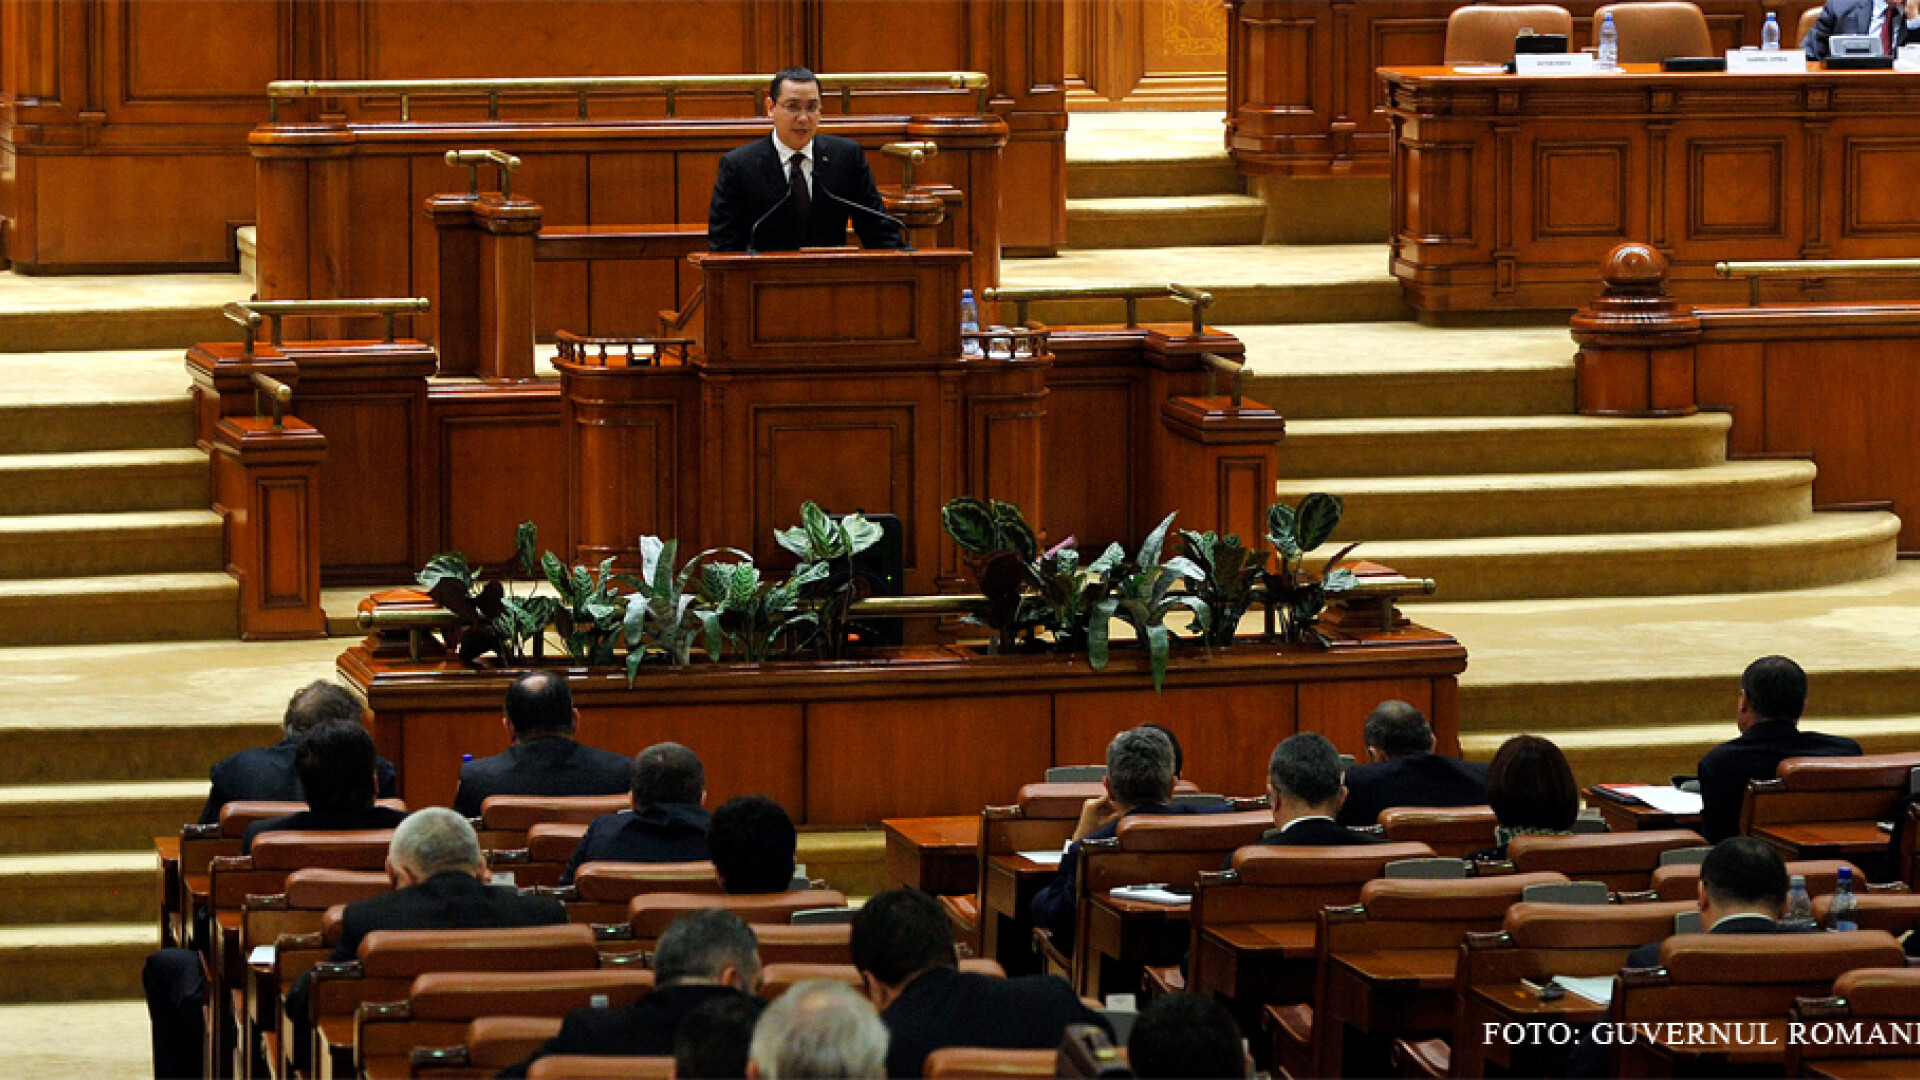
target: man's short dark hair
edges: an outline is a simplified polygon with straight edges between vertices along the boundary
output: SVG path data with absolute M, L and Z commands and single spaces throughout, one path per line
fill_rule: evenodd
M 695 753 L 683 745 L 669 742 L 650 746 L 636 756 L 632 769 L 631 792 L 636 807 L 673 803 L 698 804 L 704 795 L 706 784 L 703 764 Z
M 1199 994 L 1179 993 L 1160 996 L 1138 1014 L 1128 1042 L 1128 1056 L 1134 1074 L 1140 1077 L 1247 1077 L 1248 1067 L 1241 1032 L 1228 1012 L 1219 1004 Z
M 1431 752 L 1435 744 L 1435 738 L 1427 719 L 1419 709 L 1404 701 L 1389 700 L 1380 703 L 1372 711 L 1364 724 L 1364 740 L 1366 745 L 1377 749 L 1389 759 Z
M 1141 727 L 1148 728 L 1161 732 L 1166 736 L 1172 748 L 1173 756 L 1174 776 L 1177 782 L 1183 772 L 1184 762 L 1184 753 L 1181 743 L 1173 731 L 1165 725 L 1152 721 L 1142 722 Z
M 1792 723 L 1798 721 L 1803 712 L 1807 695 L 1807 677 L 1801 666 L 1786 656 L 1772 655 L 1755 660 L 1744 671 L 1740 688 L 1747 694 L 1752 710 L 1765 719 Z
M 820 83 L 818 76 L 808 68 L 801 66 L 790 66 L 779 71 L 770 79 L 767 96 L 770 101 L 779 102 L 781 95 L 781 83 L 789 81 L 804 83 L 811 82 L 818 88 Z
M 376 797 L 374 773 L 376 753 L 371 735 L 356 721 L 335 720 L 320 723 L 307 731 L 296 749 L 295 768 L 309 809 L 320 811 L 337 811 L 372 807 Z
M 515 733 L 520 736 L 549 733 L 571 733 L 575 723 L 573 702 L 566 675 L 551 671 L 535 671 L 521 676 L 510 686 L 505 699 L 505 713 Z
M 690 912 L 675 919 L 661 937 L 651 961 L 657 985 L 664 986 L 678 980 L 692 978 L 715 979 L 728 967 L 738 969 L 750 986 L 760 967 L 756 936 L 750 927 L 736 914 L 715 907 Z
M 309 684 L 294 693 L 288 702 L 283 718 L 283 730 L 288 736 L 299 737 L 320 723 L 331 721 L 359 721 L 363 713 L 360 701 L 349 691 L 336 683 L 320 680 Z
M 898 988 L 911 977 L 934 967 L 957 967 L 958 959 L 950 926 L 939 902 L 927 894 L 911 888 L 901 888 L 876 895 L 855 914 L 851 928 L 850 945 L 854 966 L 890 987 Z
M 1114 799 L 1130 807 L 1164 804 L 1170 801 L 1174 784 L 1174 759 L 1171 741 L 1161 728 L 1143 726 L 1119 732 L 1108 746 L 1106 757 L 1108 779 Z
M 712 814 L 708 839 L 709 853 L 727 894 L 766 894 L 786 891 L 793 880 L 797 835 L 791 818 L 776 801 L 765 795 L 750 795 L 731 798 Z
M 1269 762 L 1269 781 L 1278 792 L 1290 795 L 1310 806 L 1320 806 L 1337 797 L 1342 787 L 1342 771 L 1338 752 L 1330 741 L 1318 733 L 1304 732 L 1282 741 L 1274 750 Z
M 674 1077 L 689 1080 L 721 1080 L 746 1076 L 749 1047 L 754 1026 L 764 1004 L 745 993 L 731 993 L 711 997 L 690 1011 L 680 1023 L 674 1038 Z
M 1770 845 L 1759 839 L 1745 836 L 1726 839 L 1715 844 L 1701 865 L 1700 880 L 1711 897 L 1719 904 L 1763 904 L 1784 905 L 1789 888 L 1789 874 L 1780 854 Z

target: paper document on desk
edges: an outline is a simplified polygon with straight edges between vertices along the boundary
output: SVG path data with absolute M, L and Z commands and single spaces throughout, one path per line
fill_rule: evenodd
M 1611 785 L 1608 789 L 1617 794 L 1634 798 L 1659 811 L 1674 814 L 1699 814 L 1702 809 L 1702 796 L 1696 792 L 1686 792 L 1670 786 L 1650 785 Z
M 1172 906 L 1188 905 L 1192 895 L 1173 891 L 1162 885 L 1117 886 L 1110 893 L 1116 899 Z
M 1552 981 L 1567 990 L 1600 1005 L 1610 1005 L 1615 980 L 1614 976 L 1585 977 L 1555 976 Z
M 1037 864 L 1045 866 L 1058 866 L 1062 860 L 1064 852 L 1058 851 L 1039 850 L 1016 852 L 1020 857 Z
M 276 958 L 276 950 L 274 945 L 259 945 L 252 949 L 248 958 L 248 965 L 258 967 L 268 967 L 274 965 Z

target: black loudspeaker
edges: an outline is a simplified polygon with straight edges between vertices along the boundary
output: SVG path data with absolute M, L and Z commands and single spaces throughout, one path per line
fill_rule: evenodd
M 1661 67 L 1663 72 L 1723 72 L 1727 70 L 1727 59 L 1723 57 L 1670 57 L 1662 60 Z
M 892 514 L 864 514 L 869 521 L 880 526 L 882 531 L 880 540 L 853 559 L 852 575 L 868 596 L 902 596 L 904 583 L 904 533 L 899 517 Z M 863 645 L 900 645 L 904 643 L 904 624 L 901 618 L 858 619 L 851 624 L 850 631 Z M 833 581 L 841 577 L 836 567 Z M 836 522 L 844 515 L 830 515 Z

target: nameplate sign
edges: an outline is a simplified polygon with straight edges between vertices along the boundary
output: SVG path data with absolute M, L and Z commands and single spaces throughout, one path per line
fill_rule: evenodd
M 1596 72 L 1593 53 L 1563 53 L 1559 54 L 1520 54 L 1515 57 L 1516 74 L 1524 76 L 1575 76 L 1592 75 Z
M 1728 50 L 1727 54 L 1727 72 L 1735 74 L 1803 74 L 1808 71 L 1806 55 L 1798 50 L 1761 51 L 1757 50 Z

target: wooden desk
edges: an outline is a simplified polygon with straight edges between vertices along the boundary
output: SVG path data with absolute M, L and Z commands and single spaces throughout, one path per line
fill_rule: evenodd
M 1583 792 L 1585 804 L 1598 810 L 1611 832 L 1655 831 L 1682 829 L 1698 831 L 1701 819 L 1700 814 L 1678 814 L 1661 811 L 1646 805 L 1621 801 L 1590 787 Z
M 1078 931 L 1086 936 L 1087 971 L 1085 989 L 1098 988 L 1100 999 L 1109 993 L 1136 993 L 1143 966 L 1177 964 L 1189 943 L 1189 904 L 1169 905 L 1117 898 L 1110 894 L 1091 899 L 1084 925 Z
M 1621 1076 L 1673 1074 L 1669 1070 L 1680 1069 L 1682 1075 L 1702 1075 L 1718 1066 L 1718 1071 L 1736 1075 L 1765 1075 L 1759 1066 L 1778 1066 L 1784 1059 L 1788 1032 L 1786 1020 L 1751 1018 L 1738 1022 L 1704 1023 L 1684 1036 L 1698 1034 L 1700 1038 L 1682 1042 L 1669 1040 L 1673 1033 L 1663 1025 L 1654 1024 L 1651 1043 L 1622 1045 L 1623 1064 Z M 1656 1059 L 1655 1071 L 1638 1071 L 1636 1057 Z M 1716 1034 L 1737 1035 L 1738 1042 L 1718 1040 Z
M 154 843 L 159 864 L 156 882 L 158 891 L 157 902 L 158 934 L 161 947 L 182 947 L 185 941 L 181 912 L 183 900 L 180 859 L 180 841 L 178 836 L 155 836 Z
M 1459 949 L 1400 949 L 1339 953 L 1330 957 L 1326 1014 L 1314 1022 L 1339 1025 L 1338 1029 L 1314 1036 L 1329 1040 L 1331 1064 L 1339 1067 L 1345 1059 L 1344 1047 L 1348 1033 L 1370 1036 L 1382 1060 L 1391 1038 L 1443 1032 L 1451 1029 L 1454 1005 L 1453 984 Z
M 1248 1003 L 1265 1003 L 1293 976 L 1311 972 L 1315 948 L 1315 922 L 1287 922 L 1234 924 L 1202 929 L 1194 946 L 1196 953 L 1207 952 L 1207 961 L 1191 965 L 1190 992 Z
M 1010 975 L 1037 970 L 1030 941 L 1032 926 L 1030 911 L 1033 898 L 1058 872 L 1058 865 L 1044 865 L 1015 854 L 1001 854 L 988 857 L 983 866 L 981 908 L 982 956 L 998 960 Z
M 887 888 L 909 887 L 933 895 L 953 895 L 976 892 L 980 884 L 979 839 L 981 826 L 979 815 L 892 819 L 881 822 L 885 833 L 885 881 Z
M 1588 1025 L 1606 1020 L 1609 1009 L 1570 991 L 1557 1000 L 1541 1000 L 1532 988 L 1515 982 L 1471 987 L 1461 1003 L 1464 1022 L 1455 1026 L 1455 1032 L 1480 1033 L 1488 1030 L 1482 1025 L 1537 1022 Z M 1498 1066 L 1513 1075 L 1565 1075 L 1568 1050 L 1547 1043 L 1514 1045 L 1500 1039 L 1491 1039 L 1474 1048 L 1477 1061 Z M 1454 1054 L 1459 1057 L 1462 1048 L 1454 1047 Z
M 1774 846 L 1786 860 L 1845 860 L 1861 866 L 1879 865 L 1890 853 L 1891 834 L 1873 821 L 1848 821 L 1757 826 L 1752 834 Z
M 1571 79 L 1459 74 L 1444 66 L 1381 69 L 1391 126 L 1391 264 L 1410 304 L 1422 313 L 1576 308 L 1599 291 L 1597 268 L 1613 246 L 1632 239 L 1649 243 L 1671 260 L 1670 289 L 1681 301 L 1744 303 L 1746 282 L 1714 280 L 1713 263 L 1723 260 L 1859 259 L 1909 255 L 1920 241 L 1920 222 L 1904 194 L 1920 170 L 1920 142 L 1909 130 L 1920 105 L 1920 80 L 1900 73 L 1812 71 L 1803 75 L 1668 74 L 1637 64 L 1618 74 Z M 1798 284 L 1777 286 L 1781 299 L 1886 300 L 1889 291 L 1881 282 L 1833 280 L 1812 292 Z

